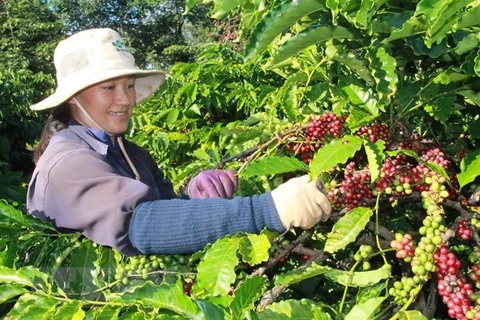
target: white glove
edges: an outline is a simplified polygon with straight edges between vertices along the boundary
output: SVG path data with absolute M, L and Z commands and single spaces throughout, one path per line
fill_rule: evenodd
M 323 184 L 320 180 L 314 180 L 310 181 L 310 177 L 307 175 L 293 178 L 282 184 L 271 192 L 274 203 L 282 223 L 287 230 L 293 227 L 298 227 L 306 229 L 312 228 L 318 222 L 327 220 L 331 213 L 331 205 L 325 190 Z

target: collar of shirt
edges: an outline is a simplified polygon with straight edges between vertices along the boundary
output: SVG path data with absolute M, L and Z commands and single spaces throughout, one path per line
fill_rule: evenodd
M 114 145 L 110 136 L 105 131 L 98 129 L 92 128 L 88 128 L 82 125 L 74 120 L 69 120 L 69 127 L 85 140 L 89 144 L 95 149 L 95 151 L 101 154 L 106 155 L 108 151 L 108 147 L 115 151 L 120 151 L 118 144 Z M 86 135 L 92 136 L 96 139 L 86 139 Z

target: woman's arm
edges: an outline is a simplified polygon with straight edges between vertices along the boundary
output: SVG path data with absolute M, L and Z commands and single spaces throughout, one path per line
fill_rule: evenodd
M 204 248 L 206 244 L 211 243 L 225 235 L 243 232 L 258 233 L 265 227 L 271 230 L 284 231 L 285 229 L 277 213 L 270 192 L 259 196 L 247 197 L 237 197 L 231 200 L 219 198 L 214 198 L 183 200 L 179 199 L 151 201 L 143 203 L 136 208 L 130 223 L 129 236 L 134 246 L 144 254 L 174 254 L 191 253 Z

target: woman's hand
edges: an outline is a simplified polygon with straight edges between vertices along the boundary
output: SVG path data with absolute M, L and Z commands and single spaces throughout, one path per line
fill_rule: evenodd
M 219 197 L 228 199 L 232 198 L 237 189 L 238 183 L 238 179 L 234 170 L 207 170 L 199 173 L 189 184 L 188 189 L 188 193 L 191 198 L 210 198 Z

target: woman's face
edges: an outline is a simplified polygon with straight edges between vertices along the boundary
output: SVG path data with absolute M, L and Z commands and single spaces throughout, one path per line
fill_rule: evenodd
M 123 77 L 106 81 L 83 90 L 75 96 L 77 100 L 84 108 L 93 120 L 105 131 L 110 134 L 115 135 L 124 133 L 128 129 L 129 120 L 136 102 L 135 78 L 131 77 Z M 91 122 L 77 106 L 72 105 L 76 103 L 72 98 L 69 102 L 72 106 L 72 113 L 72 117 L 79 122 L 92 128 L 97 128 L 97 126 Z

